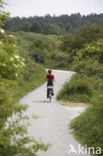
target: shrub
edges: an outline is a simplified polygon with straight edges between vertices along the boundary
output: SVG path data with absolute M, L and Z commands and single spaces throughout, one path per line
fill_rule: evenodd
M 56 97 L 59 99 L 64 99 L 72 101 L 85 102 L 89 102 L 91 97 L 93 96 L 94 89 L 92 83 L 91 85 L 91 81 L 89 79 L 78 77 L 80 76 L 77 75 L 73 76 L 73 77 L 69 83 L 65 84 L 64 88 L 60 91 L 58 96 Z
M 16 78 L 19 76 L 25 65 L 25 60 L 21 55 L 20 57 L 19 50 L 19 49 L 16 43 L 15 37 L 12 35 L 7 35 L 4 31 L 3 34 L 0 40 L 1 45 L 0 48 L 0 74 L 1 78 L 15 79 Z
M 75 130 L 74 133 L 77 138 L 79 137 L 80 142 L 82 142 L 82 143 L 87 145 L 88 147 L 92 147 L 91 146 L 96 148 L 97 147 L 101 147 L 102 151 L 102 152 L 101 156 L 103 153 L 103 136 L 102 138 L 103 130 L 103 104 L 102 100 L 103 102 L 103 96 L 101 101 L 100 99 L 98 102 L 99 103 L 92 106 L 94 107 L 90 107 L 83 113 L 73 121 L 72 120 L 71 127 L 72 128 Z
M 26 123 L 22 120 L 27 118 L 23 115 L 23 111 L 27 108 L 23 106 L 21 106 L 18 102 L 19 98 L 29 91 L 31 91 L 31 87 L 33 89 L 40 85 L 44 80 L 42 76 L 40 76 L 45 74 L 44 70 L 39 66 L 33 63 L 32 62 L 28 56 L 26 54 L 24 59 L 24 55 L 20 53 L 20 49 L 17 44 L 14 36 L 10 34 L 9 36 L 1 27 L 2 26 L 4 21 L 5 21 L 4 15 L 6 16 L 5 12 L 0 11 L 0 150 L 0 154 L 1 156 L 5 156 L 10 155 L 8 156 L 20 155 L 18 156 L 32 155 L 36 156 L 36 152 L 39 150 L 43 150 L 46 151 L 49 145 L 45 146 L 42 142 L 38 142 L 31 138 L 26 136 L 26 129 L 25 125 L 19 122 Z M 0 3 L 0 9 L 1 11 L 2 5 L 3 7 L 4 2 L 5 1 L 1 0 Z M 28 88 L 26 88 L 26 85 L 28 85 Z M 24 79 L 25 75 L 27 77 Z M 33 83 L 37 85 L 34 86 Z
M 103 78 L 103 68 L 102 64 L 99 63 L 95 60 L 83 60 L 79 61 L 75 61 L 73 64 L 72 69 L 73 70 L 81 74 L 83 74 L 89 77 L 92 77 L 93 76 L 97 78 Z

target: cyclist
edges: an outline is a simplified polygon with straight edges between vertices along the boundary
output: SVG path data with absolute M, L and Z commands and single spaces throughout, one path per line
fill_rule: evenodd
M 55 81 L 55 78 L 53 74 L 52 75 L 52 70 L 48 70 L 48 75 L 46 76 L 47 82 L 47 87 L 49 86 L 53 86 L 53 81 Z M 47 98 L 49 98 L 49 89 L 47 88 Z M 52 95 L 54 95 L 54 90 L 52 90 Z

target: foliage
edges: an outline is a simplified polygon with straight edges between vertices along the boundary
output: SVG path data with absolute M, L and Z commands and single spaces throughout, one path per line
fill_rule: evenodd
M 63 69 L 63 68 L 68 69 L 76 70 L 77 71 L 79 67 L 80 66 L 84 65 L 87 69 L 86 70 L 90 69 L 90 71 L 92 71 L 92 68 L 95 75 L 95 70 L 99 70 L 100 66 L 101 68 L 102 54 L 102 39 L 98 39 L 99 38 L 103 36 L 102 30 L 102 26 L 91 26 L 86 28 L 86 27 L 79 32 L 74 35 L 61 36 L 49 35 L 38 34 L 27 32 L 29 33 L 21 32 L 13 33 L 13 35 L 16 35 L 18 43 L 25 49 L 25 53 L 30 53 L 27 55 L 31 56 L 32 60 L 36 61 L 37 63 L 39 62 L 47 67 Z M 93 60 L 93 56 L 92 58 L 88 56 L 87 61 L 82 60 L 82 57 L 80 61 L 81 53 L 84 55 L 84 52 L 81 51 L 85 51 L 85 55 L 90 51 L 90 55 L 93 55 L 94 57 L 96 51 L 99 62 Z M 98 63 L 98 69 L 94 68 L 91 67 L 93 66 L 96 67 L 97 65 Z M 92 51 L 94 46 L 94 56 L 91 52 Z M 98 52 L 101 51 L 99 54 L 101 56 L 98 56 Z M 87 37 L 85 38 L 84 36 L 89 36 L 89 38 Z M 95 43 L 97 43 L 97 39 L 98 41 L 98 45 Z M 81 69 L 83 73 L 83 68 L 81 68 Z M 98 36 L 96 37 L 91 37 L 93 36 Z M 92 33 L 89 32 L 92 30 Z M 91 43 L 90 40 L 93 40 Z M 85 31 L 86 29 L 86 33 L 85 35 Z M 87 64 L 88 64 L 88 68 L 87 68 Z M 74 67 L 75 65 L 75 69 Z
M 90 102 L 90 98 L 93 96 L 94 90 L 93 85 L 92 85 L 90 80 L 89 79 L 85 77 L 86 78 L 82 78 L 78 75 L 74 75 L 71 81 L 70 82 L 70 83 L 65 84 L 64 88 L 60 91 L 57 97 L 59 100 L 61 99 L 77 102 L 83 102 L 87 103 Z
M 94 76 L 98 78 L 102 78 L 103 76 L 103 68 L 102 63 L 103 65 L 102 59 L 103 55 L 102 57 L 103 53 L 102 49 L 103 47 L 103 39 L 99 39 L 99 40 L 91 42 L 91 43 L 84 45 L 86 46 L 78 51 L 77 52 L 77 57 L 76 57 L 74 62 L 73 65 L 72 70 L 73 68 L 76 72 L 87 75 L 88 76 Z
M 87 144 L 89 146 L 94 146 L 94 147 L 98 146 L 103 147 L 103 141 L 102 136 L 103 132 L 102 121 L 103 115 L 102 111 L 103 91 L 103 58 L 103 25 L 95 26 L 102 23 L 103 23 L 102 13 L 101 15 L 92 14 L 87 16 L 82 16 L 82 18 L 80 14 L 73 14 L 71 16 L 65 15 L 57 17 L 51 17 L 49 14 L 44 17 L 38 17 L 20 18 L 18 17 L 14 18 L 4 26 L 5 29 L 16 32 L 16 31 L 21 30 L 29 33 L 21 32 L 14 33 L 17 37 L 18 42 L 24 49 L 23 54 L 25 53 L 28 57 L 30 56 L 33 62 L 29 65 L 28 62 L 24 71 L 24 76 L 20 79 L 24 81 L 19 81 L 19 86 L 25 86 L 25 82 L 29 82 L 33 81 L 33 77 L 31 76 L 34 71 L 32 67 L 32 63 L 34 64 L 35 61 L 42 64 L 48 67 L 56 68 L 69 69 L 74 70 L 80 74 L 75 74 L 69 84 L 65 84 L 64 89 L 59 92 L 58 99 L 69 100 L 79 102 L 84 102 L 92 105 L 79 117 L 73 121 L 72 128 L 74 128 L 76 136 L 79 136 L 80 140 L 82 140 L 83 144 Z M 46 36 L 42 34 L 36 34 L 33 32 L 48 34 L 66 34 L 65 36 L 61 36 L 49 35 Z M 30 29 L 32 28 L 33 33 L 27 32 L 32 30 Z M 67 33 L 74 33 L 71 35 L 67 35 Z M 32 72 L 29 71 L 25 69 L 31 69 Z M 89 26 L 91 23 L 95 25 Z M 20 89 L 21 93 L 23 88 Z M 15 21 L 16 24 L 12 23 Z M 75 30 L 77 32 L 74 34 Z M 30 77 L 27 76 L 30 74 Z M 39 58 L 40 62 L 38 62 Z
M 99 39 L 99 40 L 91 42 L 90 44 L 86 44 L 84 48 L 79 51 L 78 55 L 79 59 L 87 59 L 87 60 L 92 58 L 92 60 L 95 55 L 95 59 L 102 63 L 101 60 L 103 58 L 101 58 L 103 54 L 102 50 L 103 48 L 103 39 Z
M 47 64 L 50 59 L 49 60 L 50 56 L 50 52 L 54 49 L 52 48 L 56 48 L 55 47 L 54 43 L 47 39 L 45 40 L 46 39 L 40 40 L 42 39 L 38 39 L 34 40 L 34 44 L 33 42 L 30 48 L 30 52 L 31 51 L 30 55 L 36 62 L 44 64 Z
M 4 5 L 6 5 L 6 4 L 5 0 L 0 0 L 0 28 L 2 28 L 2 26 L 3 26 L 6 21 L 7 23 L 7 20 L 11 19 L 9 17 L 9 13 L 7 13 L 3 11 Z
M 26 107 L 19 104 L 18 102 L 21 97 L 30 91 L 37 87 L 42 83 L 44 82 L 44 80 L 43 76 L 45 76 L 45 72 L 41 66 L 39 66 L 30 59 L 27 54 L 24 54 L 24 51 L 18 45 L 15 38 L 12 34 L 8 34 L 3 30 L 1 26 L 4 24 L 7 14 L 1 11 L 0 14 L 0 155 L 3 156 L 8 156 L 6 155 L 12 156 L 17 155 L 24 156 L 26 155 L 35 156 L 38 150 L 42 150 L 46 151 L 49 145 L 45 145 L 41 142 L 39 142 L 27 136 L 26 135 L 26 128 L 23 119 L 25 120 L 27 117 L 22 115 L 24 110 L 25 112 Z M 0 1 L 0 9 L 3 8 L 4 1 Z
M 27 126 L 26 128 L 27 123 L 26 122 L 28 121 L 23 122 L 23 119 L 27 120 L 25 116 L 23 116 L 23 110 L 24 112 L 26 108 L 18 104 L 18 100 L 27 93 L 37 87 L 43 82 L 44 82 L 45 75 L 42 68 L 37 65 L 33 63 L 29 63 L 32 61 L 30 60 L 29 59 L 26 67 L 22 74 L 22 76 L 18 78 L 16 78 L 16 80 L 5 79 L 1 79 L 0 86 L 0 141 L 0 154 L 3 156 L 7 155 L 8 154 L 12 156 L 18 154 L 22 156 L 26 154 L 31 155 L 36 155 L 36 152 L 41 149 L 42 150 L 47 150 L 48 146 L 31 138 L 26 136 L 26 132 Z M 32 146 L 28 146 L 28 148 L 25 146 L 28 145 L 32 143 Z M 23 125 L 20 124 L 20 121 L 22 121 Z M 8 120 L 8 117 L 10 117 L 10 120 Z M 13 115 L 12 117 L 10 116 Z M 16 87 L 16 91 L 15 89 Z
M 85 112 L 80 115 L 80 116 L 73 120 L 70 126 L 73 130 L 73 134 L 75 135 L 76 139 L 80 141 L 81 144 L 96 148 L 97 147 L 101 147 L 102 151 L 102 156 L 103 154 L 103 140 L 102 136 L 103 132 L 103 102 L 103 53 L 103 26 L 92 26 L 90 27 L 86 27 L 80 30 L 79 31 L 79 32 L 72 36 L 64 36 L 61 43 L 60 48 L 63 52 L 70 55 L 70 58 L 75 57 L 72 59 L 71 66 L 71 70 L 73 70 L 77 72 L 77 74 L 73 76 L 70 82 L 66 84 L 65 84 L 64 88 L 60 91 L 57 97 L 59 99 L 78 102 L 84 102 L 90 104 L 91 104 L 86 110 Z M 69 54 L 74 54 L 75 55 L 71 55 Z
M 103 104 L 102 100 L 103 102 L 103 96 L 101 100 L 100 98 L 97 105 L 96 103 L 93 107 L 90 107 L 83 113 L 73 121 L 72 120 L 71 126 L 74 130 L 75 137 L 79 139 L 82 143 L 87 145 L 89 147 L 93 147 L 95 148 L 100 147 L 102 151 L 101 155 L 103 155 L 103 140 L 102 136 L 103 132 Z
M 43 69 L 37 65 L 33 63 L 32 62 L 28 57 L 29 56 L 25 56 L 25 59 L 16 50 L 16 56 L 15 53 L 15 49 L 11 46 L 13 45 L 7 44 L 5 45 L 2 40 L 3 51 L 1 51 L 2 55 L 0 55 L 0 60 L 1 68 L 0 75 L 2 79 L 1 78 L 0 85 L 0 141 L 0 154 L 2 154 L 2 156 L 4 156 L 8 154 L 12 156 L 16 154 L 18 154 L 22 156 L 28 153 L 28 155 L 36 155 L 36 150 L 37 152 L 40 148 L 42 150 L 46 150 L 48 146 L 46 146 L 42 143 L 40 143 L 36 141 L 34 141 L 28 137 L 25 137 L 25 132 L 21 125 L 19 125 L 19 121 L 18 120 L 18 125 L 16 121 L 16 125 L 12 124 L 12 121 L 9 123 L 13 125 L 5 130 L 5 128 L 8 117 L 11 117 L 13 113 L 15 113 L 19 112 L 21 117 L 20 120 L 22 120 L 22 112 L 25 110 L 24 107 L 17 103 L 20 97 L 24 95 L 28 92 L 39 86 L 44 80 L 43 76 L 45 76 Z M 25 60 L 25 67 L 24 69 L 22 66 L 21 61 L 22 61 Z M 30 145 L 27 149 L 26 144 L 28 144 L 32 142 L 33 144 L 30 148 Z M 5 61 L 5 68 L 2 67 L 2 61 Z M 16 64 L 17 66 L 15 71 L 15 69 L 14 63 Z M 14 138 L 14 142 L 12 142 L 12 138 Z M 18 134 L 19 138 L 15 136 Z M 14 60 L 13 64 L 13 59 L 10 58 L 14 58 Z M 23 65 L 24 67 L 24 63 L 23 61 Z
M 75 64 L 73 64 L 72 69 L 73 70 L 74 70 L 79 73 L 85 75 L 89 77 L 93 77 L 94 76 L 96 78 L 103 78 L 103 68 L 102 64 L 101 64 L 96 61 L 92 60 L 86 60 L 88 61 L 81 60 L 83 61 L 77 62 L 75 60 Z
M 15 17 L 10 20 L 11 21 L 6 22 L 5 26 L 4 27 L 5 30 L 14 31 L 12 32 L 18 31 L 33 32 L 47 34 L 55 34 L 59 35 L 62 34 L 73 33 L 83 27 L 86 26 L 93 24 L 95 25 L 99 25 L 103 23 L 103 14 L 98 15 L 96 14 L 91 14 L 86 16 L 82 16 L 78 13 L 76 14 L 72 14 L 69 16 L 70 15 L 53 16 L 53 17 L 49 15 L 38 17 L 39 16 L 30 17 L 26 18 L 26 17 L 19 18 L 21 17 Z
M 53 68 L 60 69 L 66 68 L 68 67 L 69 69 L 69 63 L 70 65 L 73 59 L 72 56 L 71 57 L 67 54 L 59 50 L 59 46 L 61 42 L 61 37 L 59 37 L 55 35 L 48 35 L 38 34 L 27 32 L 28 33 L 22 32 L 19 32 L 15 33 L 11 33 L 17 37 L 18 44 L 20 44 L 25 50 L 24 54 L 25 53 L 26 53 L 30 56 L 32 60 L 37 62 L 38 63 L 45 65 L 45 67 L 49 68 Z M 73 54 L 69 54 L 71 55 Z
M 63 36 L 62 41 L 60 45 L 60 49 L 65 52 L 70 52 L 68 53 L 72 52 L 72 50 L 78 51 L 76 50 L 79 49 L 86 47 L 85 46 L 85 45 L 88 46 L 85 44 L 88 44 L 94 41 L 96 41 L 100 39 L 103 39 L 103 25 L 96 26 L 94 25 L 89 25 L 91 26 L 86 26 L 80 29 L 73 35 L 67 35 Z
M 65 35 L 67 36 L 63 36 L 62 40 L 61 38 L 62 41 L 59 48 L 63 51 L 68 52 L 68 53 L 71 52 L 74 47 L 75 37 L 74 39 L 73 35 Z
M 0 74 L 1 78 L 5 78 L 14 79 L 19 76 L 25 65 L 25 59 L 21 57 L 18 53 L 18 49 L 19 50 L 15 42 L 15 37 L 12 35 L 8 35 L 4 32 L 2 35 L 0 42 L 0 46 L 1 44 L 0 49 L 1 53 L 0 54 Z M 1 29 L 2 31 L 4 30 L 2 29 Z

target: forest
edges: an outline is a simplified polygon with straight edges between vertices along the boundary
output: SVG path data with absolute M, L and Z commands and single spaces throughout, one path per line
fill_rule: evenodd
M 15 32 L 18 31 L 32 32 L 46 34 L 54 34 L 59 35 L 69 33 L 74 33 L 74 32 L 82 27 L 87 26 L 92 24 L 93 25 L 99 25 L 103 23 L 103 14 L 91 14 L 86 16 L 84 15 L 80 15 L 80 13 L 76 13 L 76 14 L 67 15 L 55 16 L 50 16 L 49 14 L 44 16 L 38 17 L 40 16 L 28 17 L 29 18 L 24 17 L 20 18 L 21 17 L 14 17 L 10 19 L 10 20 L 6 22 L 3 28 L 6 30 Z

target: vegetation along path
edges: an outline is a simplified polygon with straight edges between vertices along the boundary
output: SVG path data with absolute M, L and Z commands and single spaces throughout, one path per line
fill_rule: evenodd
M 79 115 L 79 113 L 83 111 L 85 109 L 82 107 L 68 107 L 68 110 L 66 107 L 62 106 L 57 102 L 56 97 L 56 96 L 58 92 L 63 86 L 66 80 L 68 82 L 73 74 L 73 72 L 66 71 L 62 71 L 54 70 L 53 73 L 54 74 L 56 79 L 55 88 L 55 95 L 53 98 L 51 104 L 46 98 L 46 83 L 37 89 L 30 93 L 22 99 L 21 100 L 21 104 L 28 104 L 28 109 L 25 113 L 29 116 L 29 119 L 30 125 L 28 129 L 28 134 L 38 140 L 42 140 L 45 143 L 50 143 L 51 145 L 47 151 L 45 152 L 41 152 L 41 151 L 37 154 L 40 156 L 60 156 L 77 155 L 75 156 L 82 155 L 78 153 L 78 148 L 79 144 L 74 138 L 71 134 L 69 129 L 68 127 L 68 123 L 70 123 L 72 119 Z M 71 145 L 76 149 L 77 153 L 78 154 L 73 153 L 69 153 L 70 145 Z

